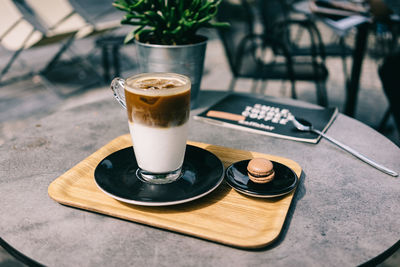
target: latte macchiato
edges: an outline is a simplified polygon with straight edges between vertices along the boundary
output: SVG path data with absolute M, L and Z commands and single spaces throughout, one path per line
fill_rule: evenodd
M 164 183 L 173 181 L 179 178 L 184 157 L 188 132 L 188 122 L 190 111 L 190 81 L 186 76 L 170 73 L 150 73 L 137 75 L 127 79 L 125 83 L 125 96 L 129 122 L 129 127 L 134 147 L 135 156 L 140 170 L 140 174 L 143 179 L 155 183 Z

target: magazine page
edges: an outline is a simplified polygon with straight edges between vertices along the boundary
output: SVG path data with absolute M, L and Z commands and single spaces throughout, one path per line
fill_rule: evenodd
M 358 15 L 369 16 L 368 10 L 363 4 L 359 3 L 355 3 L 348 1 L 344 0 L 312 0 L 309 4 L 312 12 L 321 14 L 322 15 L 340 17 L 346 17 L 354 15 Z
M 271 136 L 312 143 L 316 143 L 321 139 L 319 135 L 313 133 L 297 131 L 292 122 L 293 117 L 304 119 L 312 123 L 315 128 L 324 132 L 332 123 L 338 112 L 337 108 L 308 108 L 291 105 L 286 105 L 270 100 L 266 100 L 254 97 L 245 96 L 238 94 L 231 94 L 221 100 L 206 110 L 195 117 L 195 119 L 223 126 Z
M 364 23 L 370 21 L 370 16 L 367 9 L 361 4 L 357 3 L 353 3 L 349 1 L 344 0 L 310 0 L 309 3 L 309 7 L 311 12 L 324 18 L 327 25 L 328 25 L 338 32 L 338 34 L 344 34 L 350 29 L 354 27 Z

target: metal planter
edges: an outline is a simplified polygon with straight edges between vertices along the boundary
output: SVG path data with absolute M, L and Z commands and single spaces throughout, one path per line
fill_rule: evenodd
M 200 88 L 203 70 L 207 40 L 205 37 L 203 41 L 195 44 L 185 45 L 159 45 L 143 43 L 135 41 L 137 50 L 138 60 L 141 72 L 172 72 L 188 76 L 191 80 L 191 106 L 193 109 L 196 105 L 198 95 Z

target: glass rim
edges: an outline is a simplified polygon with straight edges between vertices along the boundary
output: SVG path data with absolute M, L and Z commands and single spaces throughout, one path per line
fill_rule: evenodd
M 151 92 L 155 94 L 156 95 L 160 93 L 161 92 L 164 92 L 168 94 L 168 95 L 176 91 L 177 92 L 182 92 L 188 90 L 190 90 L 191 86 L 191 81 L 189 77 L 185 75 L 171 72 L 151 72 L 147 73 L 142 73 L 131 76 L 130 77 L 126 79 L 125 85 L 125 89 L 136 92 L 142 94 L 145 92 Z M 175 88 L 167 90 L 154 90 L 150 89 L 144 90 L 141 88 L 135 88 L 134 86 L 130 85 L 130 82 L 141 79 L 145 80 L 147 78 L 155 78 L 172 79 L 176 79 L 183 83 L 183 85 L 182 86 L 178 86 Z M 162 93 L 160 94 L 163 95 Z M 149 94 L 152 95 L 154 94 Z

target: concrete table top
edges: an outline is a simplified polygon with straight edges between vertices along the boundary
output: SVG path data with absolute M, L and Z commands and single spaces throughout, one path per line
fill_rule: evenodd
M 303 174 L 290 209 L 281 235 L 275 243 L 268 247 L 258 250 L 246 250 L 234 248 L 196 238 L 61 205 L 50 198 L 47 193 L 48 185 L 66 171 L 113 139 L 129 131 L 125 112 L 111 96 L 109 100 L 96 102 L 55 113 L 30 125 L 14 139 L 8 141 L 0 148 L 0 236 L 16 249 L 37 261 L 48 266 L 227 266 L 257 266 L 261 265 L 284 266 L 353 266 L 364 263 L 385 252 L 400 239 L 400 180 L 380 172 L 323 139 L 316 145 L 276 138 L 220 127 L 191 119 L 189 140 L 277 155 L 292 159 L 300 164 L 303 169 Z M 340 113 L 326 133 L 395 171 L 400 172 L 400 148 L 371 128 Z M 200 97 L 199 108 L 191 113 L 196 114 L 222 97 L 222 93 L 203 91 Z M 279 99 L 284 102 L 302 103 L 296 101 Z M 6 257 L 0 252 L 0 262 Z

